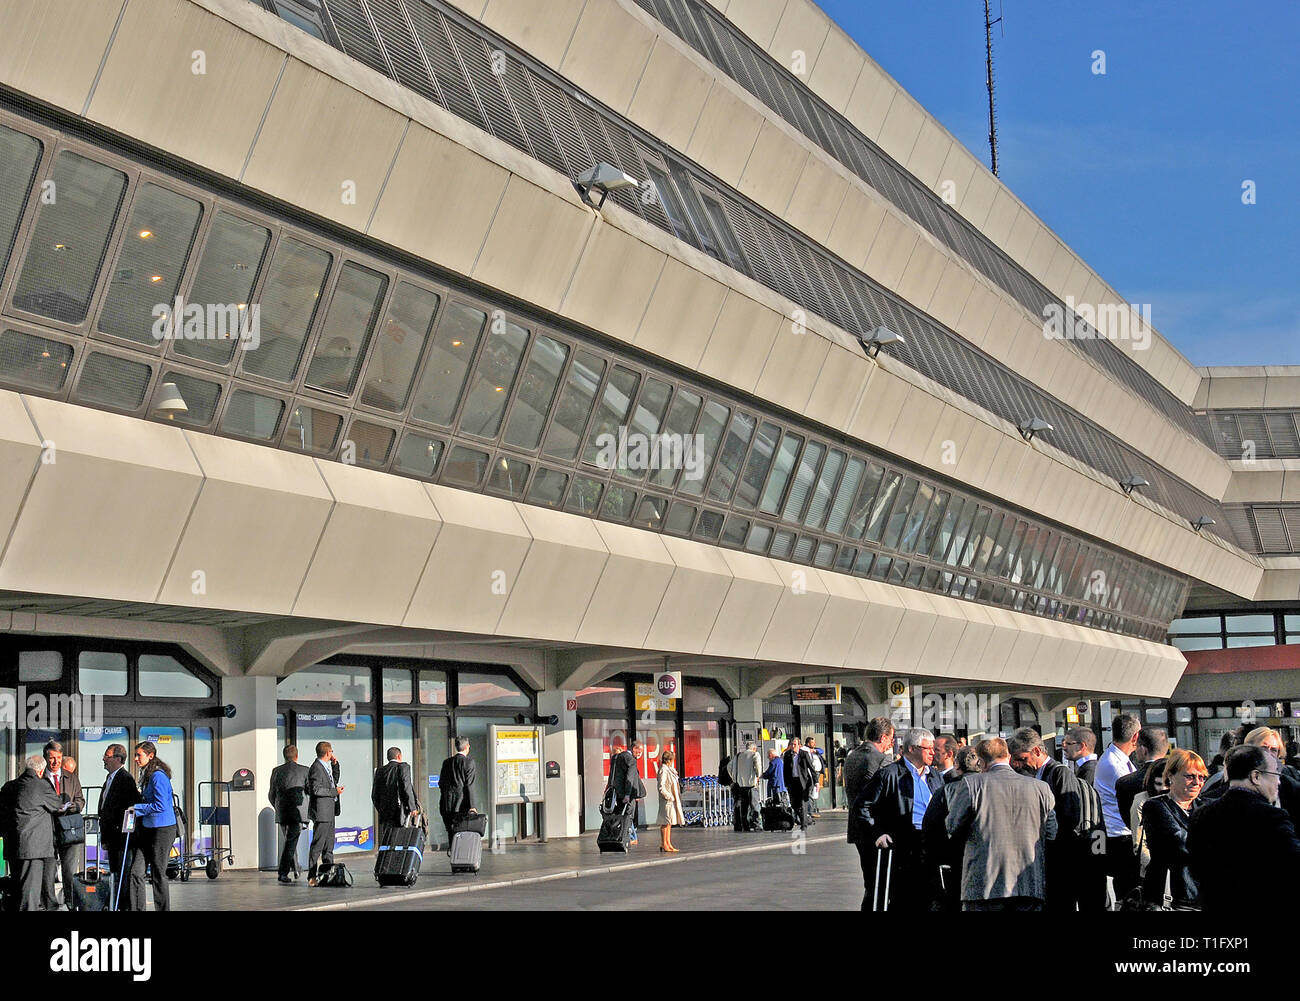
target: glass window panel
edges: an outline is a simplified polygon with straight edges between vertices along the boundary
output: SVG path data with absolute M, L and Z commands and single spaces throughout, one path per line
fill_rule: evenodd
M 128 692 L 128 667 L 126 654 L 113 652 L 83 651 L 78 654 L 78 688 L 81 693 L 108 696 L 125 696 Z
M 1227 640 L 1227 648 L 1253 647 L 1268 646 L 1274 645 L 1275 641 L 1273 635 L 1228 635 Z
M 777 425 L 764 421 L 759 428 L 743 472 L 736 498 L 736 505 L 751 511 L 757 503 L 765 479 L 774 457 L 777 443 L 781 433 Z
M 690 534 L 695 519 L 696 509 L 692 506 L 679 502 L 674 502 L 670 508 L 665 527 L 665 531 L 671 534 L 686 536 Z
M 582 460 L 610 470 L 618 467 L 620 458 L 617 453 L 618 449 L 619 427 L 626 427 L 626 421 L 640 381 L 640 375 L 620 365 L 615 365 L 600 397 Z
M 831 450 L 828 454 L 804 519 L 804 523 L 809 529 L 820 530 L 828 512 L 834 489 L 845 460 L 845 454 L 838 450 Z
M 683 456 L 688 437 L 693 431 L 702 402 L 702 397 L 688 391 L 679 389 L 676 393 L 670 406 L 663 433 L 672 440 L 681 443 Z M 648 478 L 650 485 L 670 490 L 676 482 L 679 470 L 672 463 L 661 463 L 661 467 Z
M 410 670 L 406 669 L 384 668 L 381 677 L 381 690 L 383 702 L 393 704 L 410 704 L 413 699 L 412 674 Z
M 910 507 L 897 548 L 905 552 L 913 551 L 917 543 L 922 525 L 926 522 L 935 490 L 931 484 L 921 483 L 918 487 L 915 499 Z
M 631 516 L 637 492 L 624 486 L 610 486 L 606 492 L 600 515 L 603 519 L 619 522 L 626 522 Z
M 949 500 L 949 492 L 941 490 L 935 492 L 934 500 L 927 513 L 916 541 L 915 551 L 923 556 L 929 554 L 933 546 Z
M 978 505 L 973 500 L 967 502 L 953 530 L 952 541 L 945 559 L 951 565 L 956 565 L 964 551 L 967 538 L 972 524 L 979 509 Z
M 728 408 L 715 401 L 707 401 L 704 406 L 697 431 L 689 453 L 691 461 L 687 463 L 679 488 L 683 494 L 700 497 L 717 453 L 730 412 Z
M 898 549 L 904 527 L 911 508 L 916 499 L 919 483 L 914 477 L 905 477 L 897 491 L 897 497 L 887 521 L 885 530 L 881 537 L 881 544 L 887 549 Z
M 596 392 L 606 367 L 606 362 L 591 352 L 578 350 L 572 363 L 544 444 L 544 454 L 567 460 L 576 458 L 583 433 L 590 415 Z
M 65 150 L 57 156 L 52 176 L 55 199 L 51 204 L 42 204 L 15 288 L 13 300 L 16 308 L 70 324 L 79 324 L 85 320 L 128 179 L 122 172 Z
M 157 343 L 164 332 L 178 337 L 180 318 L 172 316 L 174 300 L 203 210 L 198 202 L 151 183 L 141 185 L 132 208 L 122 249 L 118 254 L 105 301 L 100 311 L 98 331 L 149 345 Z M 210 329 L 207 322 L 200 325 L 203 338 L 236 340 L 242 315 L 236 310 L 233 317 L 235 329 L 229 330 L 223 321 L 220 329 Z M 190 301 L 204 308 L 206 319 L 227 320 L 225 309 L 208 310 L 206 301 L 191 295 Z M 155 306 L 164 306 L 171 320 L 170 331 L 162 327 Z M 213 304 L 225 307 L 226 299 Z M 238 304 L 228 303 L 233 311 Z
M 593 517 L 597 515 L 605 484 L 593 478 L 584 476 L 575 476 L 574 481 L 565 505 L 565 509 Z
M 361 421 L 354 421 L 350 428 L 348 441 L 355 446 L 355 462 L 359 465 L 374 468 L 386 467 L 396 432 L 392 428 Z
M 887 578 L 893 563 L 893 558 L 885 556 L 880 556 L 875 561 L 871 568 L 869 575 L 873 578 L 883 580 Z
M 857 548 L 846 546 L 842 546 L 839 551 L 835 561 L 834 568 L 839 571 L 846 572 L 850 572 L 852 568 L 858 552 Z
M 868 463 L 861 487 L 852 508 L 844 534 L 853 539 L 861 538 L 866 526 L 868 514 L 885 472 L 884 468 L 874 463 Z
M 286 676 L 277 683 L 277 699 L 340 702 L 347 700 L 358 702 L 371 702 L 371 667 L 363 664 L 331 665 L 318 664 Z
M 703 195 L 703 201 L 710 220 L 721 241 L 727 260 L 731 267 L 746 274 L 750 273 L 747 269 L 745 261 L 739 245 L 727 221 L 720 204 L 707 195 Z
M 953 495 L 945 511 L 930 554 L 933 559 L 942 560 L 951 543 L 953 532 L 963 510 L 967 503 L 965 498 Z
M 1033 586 L 1042 558 L 1045 549 L 1053 540 L 1053 534 L 1049 530 L 1040 528 L 1032 547 L 1027 547 L 1027 556 L 1024 562 L 1024 570 L 1022 578 L 1022 583 L 1028 586 Z
M 270 240 L 270 230 L 224 212 L 218 212 L 211 224 L 187 300 L 206 309 L 208 303 L 220 306 L 234 306 L 247 330 L 245 351 L 261 349 L 260 317 L 254 328 L 252 316 L 239 310 L 240 304 L 248 304 Z M 230 361 L 239 337 L 190 339 L 176 335 L 171 348 L 174 354 L 224 366 Z M 143 234 L 132 225 L 127 232 L 126 241 L 138 240 Z M 254 341 L 251 335 L 253 329 L 258 329 L 258 339 Z M 157 239 L 156 231 L 149 239 Z
M 495 331 L 501 325 L 494 321 L 472 377 L 459 425 L 462 432 L 491 439 L 497 435 L 527 343 L 528 331 L 514 323 L 506 322 L 500 334 Z
M 773 529 L 769 526 L 756 522 L 751 529 L 745 547 L 749 552 L 765 553 L 773 535 Z
M 22 218 L 43 147 L 39 141 L 22 133 L 0 126 L 0 175 L 6 178 L 6 184 L 0 186 L 0 278 L 3 278 L 19 224 Z
M 456 486 L 476 488 L 482 484 L 484 475 L 487 471 L 488 453 L 462 446 L 456 445 L 450 451 L 442 476 L 442 482 Z
M 332 261 L 330 254 L 285 236 L 280 241 L 273 256 L 267 279 L 260 295 L 261 340 L 258 349 L 244 352 L 240 367 L 246 373 L 282 382 L 291 382 L 296 377 L 307 335 L 317 311 Z
M 258 440 L 269 440 L 275 436 L 284 407 L 284 401 L 243 390 L 235 390 L 232 394 L 221 422 L 221 431 Z
M 1003 521 L 1011 518 L 1000 512 L 994 512 L 989 521 L 971 568 L 977 573 L 982 573 L 986 570 L 1001 532 Z
M 407 433 L 399 446 L 395 464 L 396 469 L 403 472 L 431 478 L 436 472 L 443 448 L 443 443 L 435 439 L 412 433 Z
M 1038 541 L 1039 531 L 1037 526 L 1026 523 L 1024 532 L 1010 565 L 1008 575 L 1012 583 L 1019 584 L 1023 581 L 1029 560 Z
M 823 542 L 818 545 L 814 560 L 814 565 L 822 569 L 830 568 L 835 555 L 835 544 L 827 542 Z
M 470 364 L 478 345 L 487 317 L 483 311 L 459 302 L 451 302 L 445 308 L 431 341 L 428 357 L 412 406 L 411 415 L 414 419 L 442 426 L 450 425 L 459 403 Z
M 315 744 L 322 739 L 331 742 L 343 769 L 341 783 L 345 790 L 339 798 L 340 813 L 336 818 L 333 850 L 335 856 L 371 850 L 375 841 L 374 810 L 369 794 L 371 785 L 369 781 L 349 781 L 348 775 L 357 778 L 372 775 L 375 767 L 375 735 L 374 716 L 360 712 L 346 716 L 334 713 L 332 706 L 330 714 L 300 713 L 297 718 L 297 736 L 304 764 L 310 762 Z
M 803 443 L 802 436 L 787 433 L 782 439 L 771 474 L 762 495 L 760 510 L 765 513 L 775 515 L 779 510 L 785 488 L 793 472 L 796 459 Z
M 990 518 L 991 512 L 990 508 L 979 506 L 977 510 L 964 546 L 960 565 L 965 568 L 969 568 L 972 564 L 977 550 L 982 540 Z
M 693 246 L 697 245 L 696 241 L 687 224 L 684 211 L 673 183 L 665 173 L 652 165 L 647 165 L 647 169 L 651 176 L 658 199 L 677 237 Z
M 660 380 L 647 378 L 632 414 L 629 425 L 631 439 L 628 468 L 619 470 L 619 475 L 639 481 L 650 468 L 658 468 L 665 461 L 671 461 L 669 449 L 660 449 L 658 457 L 654 454 L 656 450 L 654 446 L 667 409 L 671 393 L 671 387 Z M 643 460 L 633 450 L 636 442 L 646 442 L 649 453 Z
M 909 561 L 895 558 L 892 562 L 888 577 L 888 581 L 901 586 L 904 582 L 907 576 L 910 565 Z
M 192 673 L 177 660 L 169 655 L 141 654 L 138 659 L 138 695 L 148 697 L 175 698 L 205 698 L 212 695 L 212 690 L 207 683 Z
M 1300 615 L 1285 614 L 1284 617 L 1284 626 L 1287 632 L 1295 631 L 1300 633 Z M 1204 620 L 1194 619 L 1181 619 L 1177 622 L 1198 622 Z M 1180 630 L 1178 631 L 1193 631 L 1191 630 Z
M 526 498 L 529 502 L 550 507 L 558 507 L 568 481 L 568 475 L 552 469 L 544 468 L 539 468 L 528 491 Z M 581 512 L 590 514 L 595 510 Z
M 153 370 L 149 365 L 97 352 L 93 353 L 85 360 L 74 395 L 81 401 L 129 411 L 138 409 L 142 405 Z
M 445 672 L 426 670 L 419 670 L 418 675 L 418 697 L 420 705 L 444 706 L 448 704 L 448 680 Z
M 667 507 L 667 501 L 663 498 L 644 496 L 638 508 L 632 523 L 635 526 L 659 532 L 663 527 L 664 513 Z
M 1248 632 L 1267 632 L 1272 633 L 1274 629 L 1274 616 L 1270 614 L 1255 614 L 1251 615 L 1225 615 L 1225 624 L 1228 634 Z
M 723 514 L 707 509 L 701 512 L 695 531 L 695 537 L 710 540 L 716 540 L 720 534 L 723 522 Z
M 1028 527 L 1027 523 L 1021 520 L 1017 520 L 998 569 L 999 576 L 1009 577 L 1013 571 L 1018 551 L 1021 546 Z
M 823 457 L 826 451 L 826 446 L 820 442 L 809 441 L 801 457 L 796 474 L 781 515 L 783 520 L 793 522 L 800 521 Z
M 162 385 L 172 384 L 184 399 L 187 409 L 183 412 L 168 413 L 167 417 L 176 423 L 204 427 L 211 423 L 214 418 L 221 393 L 221 385 L 207 380 L 198 379 L 180 372 L 167 371 L 162 378 Z
M 1054 559 L 1060 544 L 1061 537 L 1059 533 L 1053 533 L 1046 543 L 1035 570 L 1033 586 L 1040 589 L 1045 588 L 1048 569 Z M 1115 583 L 1118 583 L 1118 577 Z
M 796 536 L 794 532 L 782 529 L 775 532 L 770 552 L 771 556 L 778 559 L 788 559 L 792 553 Z
M 518 390 L 504 437 L 506 443 L 527 450 L 534 450 L 539 445 L 547 414 L 554 400 L 562 372 L 569 353 L 568 346 L 548 336 L 537 336 L 535 340 Z
M 815 544 L 816 540 L 808 536 L 801 536 L 796 544 L 792 557 L 795 562 L 804 563 L 810 562 Z
M 861 576 L 866 576 L 869 572 L 875 557 L 875 553 L 865 549 L 860 551 L 856 560 L 853 566 L 852 573 Z
M 863 538 L 870 542 L 879 542 L 887 522 L 887 516 L 898 489 L 903 480 L 902 474 L 892 471 L 887 471 L 881 487 L 874 501 Z
M 844 475 L 837 490 L 826 525 L 826 531 L 837 534 L 843 531 L 865 467 L 865 461 L 855 457 L 849 459 Z
M 7 385 L 22 389 L 29 388 L 52 393 L 61 390 L 65 382 L 73 356 L 73 348 L 67 344 L 17 330 L 5 330 L 0 336 L 0 379 Z M 0 129 L 0 143 L 4 134 Z
M 733 417 L 720 453 L 709 490 L 710 499 L 723 503 L 729 503 L 736 486 L 736 480 L 750 440 L 755 430 L 755 420 L 752 416 L 738 412 Z
M 338 414 L 299 404 L 294 407 L 290 415 L 284 443 L 289 448 L 313 454 L 327 455 L 333 451 L 342 425 L 342 417 Z
M 62 679 L 63 669 L 62 654 L 56 650 L 25 650 L 18 653 L 18 681 L 23 682 L 56 681 Z
M 721 544 L 731 547 L 740 547 L 744 542 L 749 530 L 750 520 L 733 514 L 727 518 L 726 525 L 721 538 Z
M 399 281 L 379 332 L 359 399 L 361 404 L 398 414 L 405 409 L 414 381 L 419 360 L 436 316 L 440 296 L 432 292 L 405 282 Z
M 591 687 L 578 690 L 575 696 L 578 710 L 604 709 L 625 710 L 627 705 L 626 691 L 622 682 L 618 681 L 597 682 Z
M 1077 548 L 1077 541 L 1065 539 L 1062 543 L 1054 557 L 1050 571 L 1046 579 L 1046 586 L 1056 594 L 1062 594 L 1062 586 L 1066 573 L 1073 563 Z M 974 566 L 976 570 L 980 570 L 980 564 L 978 558 Z M 991 521 L 990 535 L 995 527 Z
M 343 266 L 307 372 L 306 384 L 318 389 L 347 396 L 351 394 L 374 327 L 388 281 L 387 277 L 348 261 Z
M 977 569 L 985 569 L 991 575 L 1000 575 L 1004 567 L 1007 548 L 1016 524 L 1016 518 L 1010 514 L 1006 514 L 1001 521 L 987 564 L 986 568 L 977 565 Z
M 512 497 L 521 498 L 532 467 L 527 463 L 504 456 L 499 456 L 493 464 L 488 483 L 488 489 Z

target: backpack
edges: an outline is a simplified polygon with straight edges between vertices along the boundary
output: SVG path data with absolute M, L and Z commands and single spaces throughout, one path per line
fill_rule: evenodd
M 1074 832 L 1077 836 L 1084 839 L 1091 839 L 1096 831 L 1100 830 L 1104 832 L 1105 828 L 1100 798 L 1094 786 L 1086 780 L 1079 778 L 1078 783 L 1080 790 L 1080 818 Z
M 729 768 L 729 764 L 731 760 L 730 754 L 723 757 L 720 763 L 717 777 L 719 784 L 730 786 L 733 782 Z
M 344 864 L 340 863 L 321 866 L 317 876 L 317 887 L 352 887 L 354 883 L 353 876 Z

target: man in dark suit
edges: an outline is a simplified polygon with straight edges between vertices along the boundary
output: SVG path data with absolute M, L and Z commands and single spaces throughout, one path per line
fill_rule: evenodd
M 381 845 L 390 844 L 393 830 L 402 827 L 409 818 L 413 819 L 419 816 L 419 805 L 414 790 L 410 765 L 401 760 L 401 750 L 396 747 L 389 747 L 386 753 L 386 764 L 375 770 L 372 786 L 372 802 L 377 814 Z
M 1074 912 L 1081 897 L 1076 877 L 1091 860 L 1089 842 L 1078 833 L 1082 806 L 1079 780 L 1070 767 L 1053 760 L 1047 753 L 1040 735 L 1030 727 L 1017 729 L 1007 740 L 1011 767 L 1019 773 L 1046 783 L 1053 792 L 1058 829 L 1057 837 L 1045 843 L 1046 910 Z
M 1280 769 L 1276 758 L 1257 745 L 1244 745 L 1230 749 L 1225 759 L 1227 790 L 1217 800 L 1190 813 L 1187 844 L 1192 874 L 1200 889 L 1199 900 L 1204 912 L 1241 915 L 1252 913 L 1258 906 L 1259 887 L 1263 885 L 1291 900 L 1300 889 L 1300 840 L 1287 812 L 1274 805 L 1278 795 Z
M 949 800 L 953 784 L 959 782 L 964 776 L 981 772 L 984 766 L 973 747 L 957 747 L 954 751 L 952 768 L 942 776 L 944 784 L 932 797 L 924 815 L 922 827 L 923 861 L 935 910 L 952 913 L 961 910 L 960 891 L 964 843 L 950 839 L 946 827 Z
M 915 913 L 929 910 L 929 886 L 924 867 L 921 831 L 926 810 L 934 794 L 944 786 L 942 780 L 933 769 L 934 737 L 928 729 L 909 729 L 902 737 L 903 758 L 879 770 L 849 809 L 848 841 L 859 850 L 865 890 L 862 909 L 866 910 L 873 895 L 876 860 L 880 849 L 889 849 L 892 854 L 889 909 Z
M 26 768 L 21 776 L 0 790 L 0 811 L 3 815 L 6 860 L 16 871 L 19 883 L 19 910 L 28 911 L 44 910 L 54 907 L 56 869 L 58 857 L 54 839 L 54 817 L 68 811 L 70 805 L 56 796 L 51 785 L 43 776 L 45 762 L 40 755 L 32 755 L 26 761 Z
M 458 736 L 455 740 L 456 753 L 446 759 L 443 763 L 440 771 L 439 784 L 440 799 L 439 810 L 449 841 L 454 837 L 456 817 L 477 811 L 474 802 L 474 787 L 477 775 L 475 762 L 469 757 L 469 738 Z
M 308 884 L 316 887 L 319 867 L 333 864 L 333 854 L 336 820 L 341 811 L 340 797 L 345 788 L 337 783 L 341 773 L 339 764 L 330 743 L 323 741 L 316 745 L 317 759 L 309 769 L 305 788 L 309 801 L 308 815 L 314 826 L 309 853 Z
M 79 777 L 73 772 L 63 770 L 63 749 L 60 741 L 52 740 L 44 746 L 43 753 L 46 766 L 43 776 L 61 802 L 69 805 L 64 814 L 84 814 L 85 798 Z M 53 893 L 46 903 L 46 909 L 55 910 L 64 907 L 71 907 L 73 895 L 73 881 L 81 867 L 80 862 L 84 844 L 60 846 L 56 834 L 56 849 L 62 874 L 63 904 L 59 904 Z
M 807 751 L 802 748 L 800 738 L 791 738 L 783 759 L 784 777 L 787 790 L 798 823 L 801 829 L 806 829 L 811 822 L 809 804 L 812 788 L 817 778 Z
M 1116 780 L 1115 789 L 1118 807 L 1126 821 L 1131 818 L 1132 808 L 1135 797 L 1142 792 L 1150 769 L 1163 762 L 1168 752 L 1168 737 L 1165 728 L 1144 726 L 1137 735 L 1137 746 L 1131 759 L 1137 767 L 1133 772 Z
M 1076 727 L 1067 731 L 1062 742 L 1062 748 L 1065 758 L 1074 766 L 1076 777 L 1092 786 L 1097 766 L 1096 746 L 1097 742 L 1096 734 L 1089 727 Z
M 879 770 L 893 760 L 892 754 L 895 728 L 889 717 L 880 716 L 872 719 L 867 726 L 864 741 L 848 753 L 843 768 L 846 802 L 850 804 Z
M 97 809 L 100 843 L 108 858 L 109 868 L 114 877 L 115 884 L 120 884 L 125 877 L 124 856 L 127 838 L 122 829 L 126 810 L 140 801 L 140 794 L 135 781 L 126 767 L 127 750 L 124 745 L 115 743 L 107 747 L 103 756 L 103 764 L 106 775 L 101 787 Z M 118 905 L 120 910 L 129 910 L 129 893 L 122 893 Z
M 278 882 L 290 884 L 298 877 L 297 850 L 301 832 L 308 826 L 309 816 L 306 788 L 310 769 L 298 763 L 298 748 L 288 744 L 283 751 L 284 762 L 271 771 L 268 798 L 274 810 L 276 822 L 280 827 L 284 840 L 278 866 Z

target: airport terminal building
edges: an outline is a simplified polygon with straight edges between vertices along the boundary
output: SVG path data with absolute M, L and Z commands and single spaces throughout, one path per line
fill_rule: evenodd
M 103 744 L 153 739 L 194 815 L 202 785 L 248 769 L 254 788 L 230 793 L 235 865 L 273 864 L 277 847 L 265 795 L 284 742 L 333 741 L 344 769 L 340 851 L 373 845 L 369 773 L 396 744 L 429 796 L 453 735 L 467 735 L 483 768 L 492 727 L 542 726 L 545 811 L 498 805 L 491 822 L 500 836 L 573 836 L 593 827 L 612 740 L 678 749 L 682 775 L 712 774 L 739 734 L 816 733 L 828 749 L 890 706 L 891 688 L 997 696 L 997 729 L 1030 723 L 1054 733 L 1079 701 L 1137 710 L 1200 749 L 1246 698 L 1287 714 L 1300 686 L 1287 644 L 1300 627 L 1300 372 L 1196 369 L 808 0 L 0 0 L 0 695 L 93 697 L 101 719 L 17 719 L 2 735 L 0 777 L 57 734 L 94 785 Z M 793 685 L 839 684 L 839 702 L 799 705 Z M 676 698 L 660 703 L 647 687 L 661 670 L 682 675 Z

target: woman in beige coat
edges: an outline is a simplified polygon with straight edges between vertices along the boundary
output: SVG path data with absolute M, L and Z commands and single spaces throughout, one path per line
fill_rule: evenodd
M 670 832 L 673 825 L 684 825 L 684 820 L 678 776 L 673 766 L 674 756 L 673 751 L 665 750 L 660 757 L 658 772 L 658 788 L 660 800 L 660 811 L 662 842 L 660 851 L 674 853 L 680 850 L 672 845 Z

